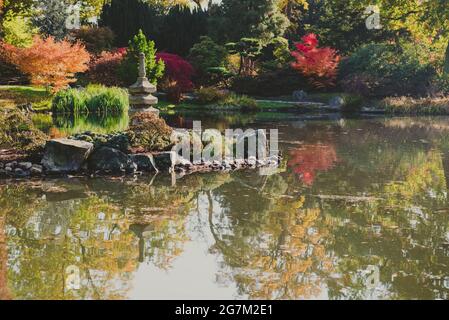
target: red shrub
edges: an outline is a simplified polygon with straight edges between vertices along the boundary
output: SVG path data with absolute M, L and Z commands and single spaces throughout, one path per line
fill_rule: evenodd
M 302 38 L 302 43 L 295 43 L 296 51 L 291 52 L 292 56 L 297 60 L 292 65 L 293 68 L 300 71 L 303 75 L 309 78 L 309 80 L 315 87 L 320 88 L 326 87 L 334 85 L 337 74 L 337 70 L 340 59 L 340 57 L 334 49 L 328 47 L 318 48 L 319 43 L 315 34 L 308 34 Z
M 194 73 L 194 69 L 191 64 L 178 55 L 167 53 L 157 53 L 156 57 L 157 60 L 162 59 L 165 64 L 165 74 L 166 80 L 171 83 L 176 82 L 179 91 L 183 92 L 187 92 L 193 89 L 193 83 L 191 79 Z
M 101 84 L 108 86 L 124 86 L 118 75 L 118 69 L 126 54 L 126 48 L 120 48 L 113 52 L 102 52 L 99 56 L 92 60 L 89 66 L 88 78 L 91 82 Z
M 83 45 L 77 42 L 73 44 L 67 41 L 56 41 L 52 36 L 45 39 L 36 36 L 33 40 L 32 46 L 28 48 L 20 48 L 6 44 L 2 44 L 6 54 L 7 60 L 16 66 L 23 73 L 30 76 L 32 84 L 50 87 L 54 92 L 65 87 L 69 84 L 76 81 L 75 74 L 86 71 L 90 60 L 90 56 Z

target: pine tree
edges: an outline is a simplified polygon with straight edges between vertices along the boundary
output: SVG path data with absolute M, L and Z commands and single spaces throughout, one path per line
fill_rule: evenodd
M 281 13 L 280 9 L 276 0 L 222 0 L 222 8 L 224 17 L 223 22 L 223 30 L 226 35 L 226 41 L 238 41 L 244 37 L 256 38 L 263 41 L 267 41 L 278 36 L 282 36 L 287 28 L 289 24 L 287 17 Z
M 67 23 L 71 14 L 69 9 L 72 4 L 69 0 L 43 0 L 36 2 L 35 11 L 36 13 L 33 17 L 33 22 L 35 26 L 39 28 L 40 32 L 41 33 L 47 36 L 52 36 L 59 40 L 63 39 L 68 34 Z

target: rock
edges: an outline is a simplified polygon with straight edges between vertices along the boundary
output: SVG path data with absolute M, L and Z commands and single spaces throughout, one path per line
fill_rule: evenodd
M 28 170 L 32 167 L 32 163 L 30 162 L 20 162 L 19 164 L 18 162 L 18 167 L 24 170 Z
M 49 141 L 48 141 L 45 147 L 44 156 L 41 163 L 48 172 L 53 173 L 62 173 L 75 172 L 79 171 L 81 167 L 93 150 L 93 144 L 88 142 L 68 139 L 54 139 Z
M 131 155 L 131 159 L 137 166 L 137 170 L 147 172 L 153 172 L 158 171 L 156 168 L 154 159 L 152 155 L 150 154 L 134 154 L 136 155 Z
M 293 92 L 292 97 L 295 101 L 302 102 L 306 100 L 308 96 L 306 92 L 302 90 L 297 90 Z
M 345 100 L 340 96 L 336 96 L 332 98 L 331 98 L 328 103 L 331 108 L 340 109 L 344 106 L 345 102 Z
M 15 168 L 17 166 L 17 162 L 15 161 L 11 162 L 10 162 L 5 165 L 5 169 L 6 167 Z
M 29 172 L 26 171 L 20 168 L 17 168 L 14 170 L 14 174 L 18 177 L 24 177 L 29 176 Z
M 93 152 L 89 157 L 87 161 L 89 171 L 93 172 L 112 173 L 116 173 L 133 172 L 137 167 L 130 157 L 119 150 L 107 147 L 100 147 Z
M 4 170 L 6 171 L 4 172 L 8 175 L 10 175 L 14 172 L 13 171 L 12 167 L 8 166 L 6 166 Z
M 43 167 L 40 165 L 38 165 L 34 164 L 30 169 L 30 174 L 33 176 L 37 176 L 42 174 L 43 172 Z
M 176 153 L 172 151 L 168 151 L 170 152 L 164 152 L 154 155 L 153 154 L 155 164 L 157 169 L 160 171 L 168 170 L 168 169 L 172 168 L 176 165 L 177 159 L 178 157 Z

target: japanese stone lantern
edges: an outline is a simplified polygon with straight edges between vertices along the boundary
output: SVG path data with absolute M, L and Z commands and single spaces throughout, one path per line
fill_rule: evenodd
M 155 114 L 159 117 L 159 110 L 151 106 L 158 104 L 158 98 L 151 95 L 157 91 L 157 87 L 150 83 L 146 75 L 146 71 L 145 54 L 140 52 L 139 59 L 139 76 L 136 83 L 129 87 L 129 100 L 132 112 L 150 112 Z

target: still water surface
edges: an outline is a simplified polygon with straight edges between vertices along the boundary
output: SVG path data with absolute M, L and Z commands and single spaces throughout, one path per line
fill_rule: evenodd
M 449 298 L 449 118 L 404 118 L 342 119 L 338 117 L 308 118 L 292 115 L 277 119 L 261 114 L 256 116 L 204 116 L 203 128 L 249 127 L 254 128 L 278 128 L 284 160 L 275 175 L 263 176 L 257 171 L 192 175 L 173 181 L 172 177 L 163 175 L 121 179 L 79 178 L 20 182 L 2 181 L 0 188 L 0 298 L 27 299 L 174 299 L 178 298 L 227 299 L 239 298 L 272 299 L 422 299 Z M 201 115 L 166 115 L 169 124 L 189 128 L 192 119 L 199 120 Z M 66 280 L 72 270 L 79 271 L 80 289 L 68 290 Z

